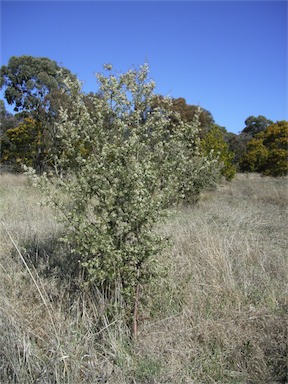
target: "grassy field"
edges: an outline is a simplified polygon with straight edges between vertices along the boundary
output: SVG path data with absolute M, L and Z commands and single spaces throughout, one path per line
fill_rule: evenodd
M 141 309 L 138 340 L 133 344 L 121 313 L 111 322 L 105 310 L 105 299 L 96 292 L 75 292 L 68 272 L 69 260 L 57 241 L 62 228 L 55 222 L 52 210 L 39 204 L 41 197 L 37 191 L 27 185 L 25 177 L 2 174 L 0 178 L 0 223 L 0 383 L 45 383 L 49 384 L 108 383 L 114 384 L 159 383 L 283 384 L 288 382 L 287 367 L 288 282 L 287 231 L 288 184 L 285 178 L 274 179 L 251 175 L 238 175 L 232 183 L 224 183 L 215 191 L 204 194 L 197 205 L 173 211 L 167 220 L 156 229 L 171 238 L 171 246 L 158 258 L 166 273 L 148 288 L 147 300 Z M 121 297 L 115 297 L 116 301 L 121 302 Z

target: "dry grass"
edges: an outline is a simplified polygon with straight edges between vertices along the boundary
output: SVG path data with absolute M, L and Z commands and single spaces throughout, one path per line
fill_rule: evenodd
M 96 292 L 71 294 L 69 278 L 59 275 L 62 260 L 68 255 L 56 245 L 60 227 L 55 223 L 52 211 L 39 205 L 40 195 L 28 186 L 22 176 L 0 175 L 0 216 L 5 225 L 1 225 L 0 273 L 0 383 L 112 383 L 172 383 L 283 384 L 287 382 L 288 265 L 287 258 L 287 213 L 288 201 L 287 178 L 277 179 L 240 175 L 231 184 L 225 183 L 214 192 L 204 195 L 197 206 L 174 211 L 159 230 L 172 239 L 172 246 L 161 255 L 160 261 L 167 273 L 150 287 L 148 301 L 142 309 L 143 314 L 137 343 L 132 345 L 121 311 L 113 323 L 109 323 L 105 309 L 105 299 Z M 27 268 L 21 259 L 20 254 L 26 258 Z M 121 296 L 114 298 L 121 303 Z M 54 260 L 59 257 L 59 266 Z

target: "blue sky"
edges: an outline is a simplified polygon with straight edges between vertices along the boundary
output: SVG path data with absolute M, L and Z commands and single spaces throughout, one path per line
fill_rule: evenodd
M 116 70 L 122 72 L 147 62 L 150 67 L 150 76 L 156 83 L 156 93 L 185 98 L 188 104 L 199 105 L 211 112 L 217 124 L 225 127 L 228 131 L 238 133 L 245 127 L 244 120 L 251 115 L 262 115 L 274 121 L 288 119 L 287 96 L 287 1 L 108 1 L 5 1 L 1 0 L 1 65 L 7 65 L 11 56 L 31 55 L 47 57 L 60 63 L 77 75 L 84 84 L 83 90 L 95 92 L 97 88 L 94 72 L 101 72 L 105 63 L 112 63 Z

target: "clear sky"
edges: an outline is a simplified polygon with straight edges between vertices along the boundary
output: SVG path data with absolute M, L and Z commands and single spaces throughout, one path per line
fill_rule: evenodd
M 156 93 L 185 98 L 188 104 L 199 105 L 211 112 L 217 124 L 225 127 L 228 131 L 238 133 L 245 127 L 244 120 L 251 115 L 262 115 L 274 121 L 288 120 L 287 95 L 287 1 L 279 1 L 118 1 L 5 1 L 1 0 L 1 65 L 7 65 L 11 56 L 31 55 L 47 57 L 60 63 L 77 75 L 80 80 L 84 82 L 84 92 L 97 91 L 95 72 L 101 72 L 105 63 L 112 63 L 115 70 L 122 72 L 147 62 L 150 67 L 150 76 L 156 83 Z

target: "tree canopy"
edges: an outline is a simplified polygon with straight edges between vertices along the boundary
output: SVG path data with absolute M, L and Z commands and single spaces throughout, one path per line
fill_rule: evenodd
M 284 121 L 280 121 L 269 126 L 262 132 L 256 134 L 254 138 L 247 143 L 247 152 L 240 161 L 240 166 L 243 171 L 254 172 L 259 172 L 265 175 L 278 176 L 282 176 L 288 174 L 288 164 L 287 160 L 288 156 L 288 122 Z
M 70 90 L 68 85 L 69 81 L 77 81 L 77 78 L 67 69 L 58 65 L 56 62 L 44 57 L 21 56 L 19 57 L 14 56 L 10 58 L 7 66 L 1 66 L 0 86 L 5 89 L 4 97 L 9 104 L 14 106 L 14 111 L 24 118 L 29 117 L 36 121 L 41 128 L 41 133 L 42 139 L 37 142 L 37 151 L 36 162 L 38 171 L 42 172 L 54 156 L 57 148 L 57 133 L 55 130 L 55 123 L 59 115 L 60 106 L 69 106 Z
M 245 121 L 245 123 L 246 127 L 243 129 L 242 133 L 250 134 L 252 137 L 261 132 L 265 130 L 269 125 L 273 123 L 274 122 L 261 115 L 257 116 L 259 117 L 252 116 L 248 117 Z
M 181 97 L 179 98 L 171 98 L 171 110 L 175 112 L 180 114 L 181 119 L 185 122 L 195 122 L 196 118 L 199 123 L 200 135 L 204 134 L 215 122 L 213 117 L 211 113 L 207 110 L 196 105 L 191 105 L 187 104 L 186 99 Z M 163 98 L 163 96 L 156 95 L 154 102 L 154 106 L 161 106 L 161 101 Z
M 204 134 L 200 144 L 200 146 L 204 154 L 209 157 L 218 161 L 221 165 L 221 174 L 228 180 L 232 180 L 236 173 L 236 169 L 233 163 L 233 152 L 229 150 L 229 146 L 225 139 L 226 130 L 222 127 L 218 126 L 217 124 L 213 124 L 208 131 Z
M 18 117 L 14 115 L 13 115 L 6 110 L 5 104 L 3 100 L 0 100 L 0 135 L 3 135 L 8 129 L 15 128 L 20 122 Z
M 66 77 L 77 79 L 68 69 L 59 66 L 56 62 L 44 57 L 21 56 L 19 57 L 14 56 L 10 58 L 7 66 L 1 66 L 1 73 L 0 84 L 1 88 L 5 87 L 5 98 L 10 105 L 14 105 L 14 112 L 21 112 L 25 111 L 38 120 L 42 120 L 43 114 L 55 115 L 59 106 L 59 100 L 62 93 L 69 93 L 65 80 Z
M 42 139 L 41 128 L 41 123 L 33 119 L 29 118 L 24 118 L 22 122 L 18 122 L 18 126 L 8 129 L 1 139 L 1 160 L 8 164 L 12 166 L 14 170 L 19 171 L 21 170 L 21 165 L 25 164 L 26 166 L 30 166 L 36 168 L 37 164 L 37 151 Z

